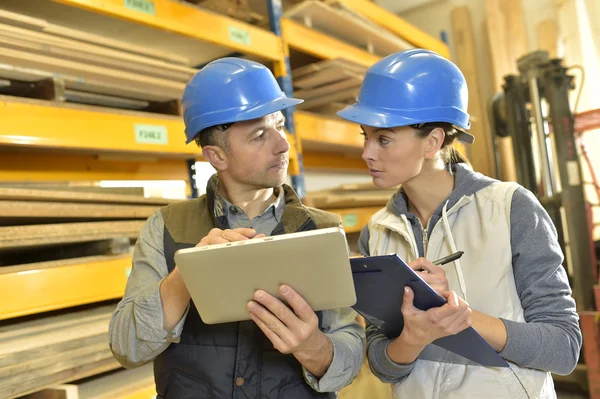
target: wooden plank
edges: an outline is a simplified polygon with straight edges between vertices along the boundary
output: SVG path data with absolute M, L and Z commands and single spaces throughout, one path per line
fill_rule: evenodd
M 60 78 L 64 83 L 67 89 L 79 90 L 98 93 L 102 94 L 113 95 L 135 99 L 154 101 L 166 101 L 172 99 L 173 95 L 153 89 L 148 89 L 142 90 L 121 85 L 117 85 L 104 82 L 94 79 L 85 79 L 77 75 L 61 74 Z M 32 82 L 55 77 L 54 73 L 47 71 L 7 64 L 0 63 L 0 77 L 17 80 Z
M 6 226 L 0 227 L 0 249 L 32 248 L 41 246 L 102 240 L 118 237 L 123 237 L 136 238 L 145 221 L 112 221 L 110 222 L 92 222 L 70 223 L 38 225 L 20 226 Z
M 349 101 L 354 101 L 358 95 L 359 89 L 357 86 L 352 88 L 343 90 L 326 95 L 307 101 L 296 106 L 297 109 L 301 110 L 310 109 L 322 105 L 338 101 L 346 100 Z
M 352 76 L 357 76 L 351 73 L 338 68 L 327 68 L 310 75 L 301 77 L 298 81 L 294 81 L 294 86 L 302 90 L 307 90 L 313 88 L 318 87 L 325 84 L 340 81 L 348 78 Z
M 454 8 L 451 13 L 451 18 L 455 51 L 457 56 L 456 62 L 465 76 L 469 90 L 469 112 L 471 116 L 471 132 L 476 138 L 470 153 L 470 160 L 475 170 L 487 176 L 496 178 L 494 150 L 492 137 L 488 127 L 488 122 L 487 108 L 481 93 L 482 87 L 482 80 L 477 63 L 477 53 L 471 17 L 468 7 L 463 6 Z
M 550 58 L 557 58 L 558 32 L 558 25 L 555 20 L 549 19 L 541 22 L 536 25 L 536 31 L 537 45 L 539 49 L 543 50 L 548 51 Z
M 315 73 L 326 69 L 333 68 L 350 71 L 362 76 L 366 71 L 367 68 L 360 64 L 341 58 L 335 58 L 312 63 L 296 68 L 292 70 L 292 77 L 295 85 L 297 80 L 308 75 L 312 75 Z
M 124 109 L 139 110 L 143 110 L 149 107 L 150 103 L 146 101 L 130 99 L 102 94 L 98 94 L 66 89 L 64 92 L 65 101 L 90 105 Z
M 112 49 L 75 40 L 68 39 L 56 36 L 46 33 L 12 26 L 4 24 L 0 24 L 0 34 L 5 37 L 15 38 L 42 45 L 46 51 L 52 53 L 68 57 L 77 60 L 90 60 L 89 56 L 94 58 L 94 62 L 111 66 L 115 65 L 115 62 L 120 61 L 129 69 L 135 71 L 137 67 L 149 74 L 158 73 L 162 76 L 172 79 L 181 80 L 185 82 L 198 71 L 196 69 L 155 59 L 150 57 L 133 54 L 124 51 Z M 148 67 L 154 68 L 154 70 L 149 69 Z
M 124 370 L 119 370 L 106 375 L 91 379 L 83 383 L 78 385 L 80 399 L 104 399 L 123 398 L 132 393 L 150 387 L 154 387 L 154 376 L 152 362 L 145 365 L 134 369 Z
M 349 76 L 345 79 L 341 80 L 329 84 L 325 84 L 315 88 L 300 90 L 295 92 L 294 95 L 305 100 L 305 101 L 309 101 L 334 93 L 342 91 L 348 89 L 355 89 L 358 93 L 362 80 L 362 79 L 355 76 Z
M 71 361 L 71 367 L 65 364 L 68 362 L 62 362 L 62 367 L 56 366 L 55 369 L 64 369 L 53 374 L 25 381 L 15 386 L 0 387 L 0 397 L 9 399 L 13 399 L 23 395 L 37 391 L 46 387 L 66 382 L 74 381 L 115 369 L 120 368 L 120 364 L 115 359 L 109 349 L 92 357 L 86 356 Z
M 0 47 L 0 62 L 4 63 L 17 65 L 21 67 L 45 69 L 55 73 L 62 73 L 75 74 L 82 77 L 95 79 L 110 84 L 119 84 L 134 87 L 138 89 L 150 88 L 148 89 L 159 89 L 171 95 L 176 98 L 182 94 L 185 84 L 163 79 L 149 77 L 136 74 L 72 61 L 62 60 L 57 58 L 34 54 L 22 51 L 14 50 L 4 47 Z
M 41 333 L 33 333 L 20 335 L 10 340 L 3 340 L 0 344 L 0 358 L 4 364 L 3 369 L 12 362 L 11 357 L 16 353 L 22 353 L 29 351 L 41 350 L 45 347 L 47 347 L 94 336 L 106 336 L 108 329 L 111 313 L 106 313 L 103 318 L 89 322 L 84 320 L 72 326 L 60 329 L 54 329 Z M 109 348 L 105 340 L 104 344 Z M 77 317 L 75 313 L 73 317 Z
M 134 219 L 145 219 L 152 215 L 156 210 L 157 206 L 137 205 L 115 205 L 93 204 L 69 203 L 21 201 L 12 201 L 0 200 L 0 218 L 47 219 L 80 219 L 84 218 L 97 219 L 123 218 Z
M 367 22 L 358 15 L 346 7 L 340 4 L 335 8 L 325 3 L 313 0 L 309 0 L 298 4 L 290 9 L 284 14 L 286 18 L 291 18 L 310 27 L 364 49 L 371 53 L 383 56 L 413 47 L 409 43 L 373 24 Z
M 146 198 L 142 196 L 123 194 L 107 194 L 99 192 L 78 192 L 55 190 L 36 189 L 0 187 L 0 200 L 38 201 L 68 202 L 77 203 L 91 203 L 134 204 L 157 205 L 167 205 L 178 201 L 160 198 Z
M 25 27 L 31 29 L 35 29 L 55 35 L 99 45 L 130 52 L 144 55 L 183 65 L 189 65 L 189 58 L 178 55 L 156 50 L 149 46 L 140 46 L 129 43 L 125 41 L 116 40 L 83 31 L 49 23 L 45 20 L 24 15 L 0 9 L 0 21 L 11 25 Z
M 77 385 L 64 384 L 46 388 L 41 391 L 36 392 L 22 397 L 21 399 L 80 399 Z
M 493 73 L 489 75 L 492 80 L 492 88 L 496 91 L 501 90 L 504 76 L 511 73 L 516 74 L 517 70 L 516 60 L 528 50 L 524 31 L 521 4 L 515 0 L 505 2 L 501 0 L 486 0 L 486 24 L 487 46 L 490 53 L 491 65 Z M 500 155 L 500 161 L 503 181 L 516 181 L 517 177 L 511 138 L 497 138 Z
M 46 374 L 54 374 L 55 370 L 53 367 L 62 359 L 79 358 L 87 356 L 91 357 L 99 353 L 105 352 L 108 348 L 107 339 L 107 334 L 99 334 L 94 337 L 95 339 L 91 341 L 78 341 L 80 344 L 70 349 L 60 348 L 51 348 L 51 352 L 45 356 L 41 355 L 30 358 L 24 361 L 16 359 L 6 366 L 0 369 L 0 378 L 9 385 L 11 379 L 14 383 L 18 383 L 28 380 L 31 374 L 35 375 L 44 374 L 44 370 L 52 370 L 54 371 Z

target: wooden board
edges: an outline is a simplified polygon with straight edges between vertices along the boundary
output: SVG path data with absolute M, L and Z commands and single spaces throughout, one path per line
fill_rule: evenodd
M 366 21 L 360 16 L 341 4 L 331 5 L 319 1 L 309 0 L 298 4 L 284 13 L 285 17 L 293 19 L 312 28 L 378 55 L 385 56 L 398 51 L 414 47 L 407 42 L 384 29 Z
M 122 194 L 106 194 L 98 192 L 77 192 L 54 190 L 31 189 L 21 188 L 0 187 L 0 200 L 27 201 L 45 201 L 60 202 L 83 203 L 139 204 L 150 205 L 167 205 L 178 201 L 159 198 L 146 198 L 141 196 Z
M 41 69 L 60 74 L 62 73 L 73 74 L 85 78 L 95 79 L 110 84 L 124 85 L 141 89 L 147 88 L 151 90 L 160 90 L 173 96 L 173 98 L 179 98 L 183 91 L 185 84 L 172 81 L 144 76 L 133 73 L 106 68 L 73 61 L 63 60 L 58 58 L 34 54 L 23 51 L 15 50 L 0 46 L 0 63 L 15 65 L 20 67 Z
M 54 385 L 88 376 L 92 371 L 96 373 L 116 368 L 118 366 L 107 344 L 107 337 L 109 322 L 114 306 L 102 306 L 89 310 L 72 312 L 52 317 L 45 317 L 28 322 L 10 321 L 1 324 L 0 333 L 0 398 L 12 398 Z
M 160 92 L 160 90 L 150 88 L 142 90 L 141 89 L 108 83 L 95 79 L 85 79 L 77 75 L 61 74 L 60 78 L 67 89 L 80 90 L 84 91 L 136 99 L 161 102 L 170 100 L 174 98 L 171 93 Z M 20 80 L 28 82 L 33 82 L 45 79 L 56 77 L 54 73 L 26 67 L 21 67 L 10 64 L 0 63 L 0 76 L 9 79 Z
M 483 84 L 477 63 L 477 53 L 471 17 L 468 7 L 464 6 L 454 8 L 451 13 L 454 48 L 457 57 L 455 61 L 465 76 L 469 90 L 469 113 L 471 117 L 471 132 L 477 140 L 472 144 L 469 158 L 475 170 L 487 176 L 496 177 L 496 167 L 493 142 L 493 138 L 489 129 L 487 110 L 485 102 L 481 93 Z
M 349 103 L 355 101 L 359 91 L 359 87 L 354 87 L 352 88 L 343 90 L 319 97 L 315 98 L 310 101 L 306 101 L 296 106 L 297 109 L 301 110 L 310 109 L 318 106 L 340 101 L 348 102 Z
M 118 370 L 109 374 L 88 380 L 78 386 L 79 399 L 111 399 L 124 397 L 133 392 L 149 389 L 155 389 L 153 369 L 152 362 L 145 365 L 134 369 L 124 370 Z
M 342 80 L 327 84 L 327 83 L 314 88 L 300 90 L 294 93 L 294 95 L 305 100 L 305 102 L 310 102 L 314 100 L 318 100 L 319 98 L 327 95 L 341 92 L 348 89 L 354 89 L 357 93 L 360 89 L 360 86 L 362 82 L 361 78 L 355 76 L 342 74 Z
M 6 38 L 18 39 L 26 43 L 41 45 L 37 50 L 47 54 L 52 54 L 75 60 L 82 60 L 95 63 L 100 65 L 117 66 L 131 70 L 174 80 L 180 80 L 185 82 L 196 73 L 196 69 L 155 59 L 150 57 L 133 54 L 124 51 L 112 49 L 75 40 L 68 39 L 46 33 L 25 29 L 4 24 L 0 24 L 0 35 Z
M 541 22 L 536 25 L 536 31 L 537 47 L 542 50 L 548 51 L 550 58 L 557 58 L 558 32 L 558 25 L 555 20 L 551 19 L 549 20 L 545 20 Z
M 102 36 L 93 34 L 83 31 L 49 23 L 43 19 L 32 17 L 22 14 L 0 9 L 0 22 L 12 25 L 34 29 L 55 35 L 99 45 L 152 57 L 183 65 L 189 65 L 189 59 L 178 55 L 155 50 L 150 46 L 137 46 L 123 41 L 110 39 Z
M 6 226 L 0 227 L 0 249 L 32 248 L 42 246 L 61 244 L 104 240 L 119 237 L 126 237 L 133 238 L 137 237 L 145 221 L 112 221 L 110 222 L 92 222 L 72 223 L 20 226 Z
M 95 204 L 65 203 L 34 201 L 12 201 L 0 200 L 0 218 L 51 219 L 145 219 L 152 215 L 156 210 L 157 206 L 137 205 L 115 205 Z
M 333 68 L 353 72 L 361 76 L 365 73 L 367 68 L 354 62 L 341 58 L 336 58 L 312 63 L 296 68 L 292 69 L 292 77 L 294 85 L 296 85 L 297 81 L 308 75 L 312 76 L 317 72 L 327 69 Z
M 496 91 L 500 91 L 503 83 L 503 77 L 508 74 L 517 73 L 517 58 L 527 53 L 527 43 L 525 34 L 521 3 L 516 0 L 486 0 L 486 25 L 487 46 L 490 56 L 492 71 L 490 77 L 492 81 L 491 87 Z M 511 137 L 497 139 L 500 156 L 500 164 L 503 181 L 517 181 L 516 169 Z

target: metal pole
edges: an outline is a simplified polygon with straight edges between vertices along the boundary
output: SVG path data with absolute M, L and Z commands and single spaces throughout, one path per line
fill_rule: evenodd
M 541 108 L 541 102 L 538 85 L 538 79 L 536 70 L 537 69 L 530 68 L 527 74 L 532 111 L 534 117 L 540 155 L 541 178 L 543 191 L 543 196 L 552 197 L 555 191 L 554 186 L 554 182 L 552 168 L 550 164 L 550 160 L 543 116 Z
M 276 65 L 275 74 L 281 88 L 288 97 L 293 97 L 293 87 L 291 77 L 291 70 L 288 51 L 283 39 L 281 24 L 282 9 L 281 0 L 267 0 L 267 5 L 269 16 L 271 31 L 281 38 L 284 55 L 284 60 Z M 296 135 L 295 131 L 293 114 L 294 112 L 294 106 L 282 111 L 286 119 L 285 126 L 288 132 L 295 137 L 294 143 L 297 155 L 297 173 L 292 175 L 292 186 L 301 199 L 305 197 L 306 193 L 304 178 L 303 158 L 301 149 L 300 138 Z
M 571 87 L 572 78 L 566 74 L 566 69 L 560 64 L 560 60 L 552 60 L 545 68 L 544 73 L 540 77 L 546 97 L 550 105 L 550 115 L 555 141 L 558 165 L 562 184 L 561 201 L 566 216 L 564 225 L 566 226 L 565 238 L 569 247 L 567 253 L 573 273 L 573 295 L 577 302 L 577 310 L 594 310 L 593 288 L 595 283 L 592 259 L 592 241 L 588 227 L 588 220 L 583 182 L 574 128 L 574 117 L 571 111 L 568 94 Z

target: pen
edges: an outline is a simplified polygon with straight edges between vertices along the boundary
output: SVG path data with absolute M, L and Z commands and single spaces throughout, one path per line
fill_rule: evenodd
M 463 251 L 459 251 L 452 254 L 432 262 L 433 263 L 437 265 L 443 265 L 458 259 L 465 253 Z

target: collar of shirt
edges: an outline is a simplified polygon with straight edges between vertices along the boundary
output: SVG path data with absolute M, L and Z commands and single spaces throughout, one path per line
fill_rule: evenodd
M 218 183 L 213 186 L 215 198 L 215 210 L 214 208 L 215 217 L 226 216 L 228 219 L 230 212 L 243 212 L 243 210 L 237 206 L 230 203 L 225 197 L 221 195 L 218 189 Z M 264 215 L 270 211 L 278 223 L 281 222 L 285 206 L 285 194 L 282 187 L 274 187 L 274 194 L 276 198 L 274 202 L 268 206 L 265 210 L 259 217 Z

